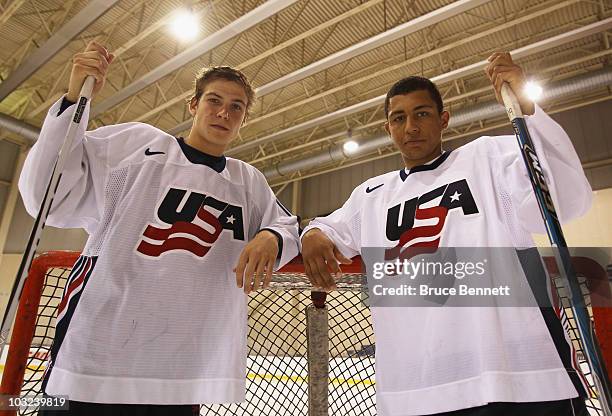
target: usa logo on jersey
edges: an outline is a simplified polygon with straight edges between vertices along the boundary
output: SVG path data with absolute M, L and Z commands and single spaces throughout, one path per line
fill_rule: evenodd
M 148 225 L 143 232 L 143 236 L 137 248 L 138 252 L 147 256 L 156 257 L 173 250 L 184 250 L 202 258 L 211 248 L 224 229 L 231 231 L 234 239 L 244 241 L 243 217 L 242 208 L 219 200 L 211 196 L 194 191 L 176 188 L 169 188 L 157 210 L 156 215 L 158 223 Z
M 407 259 L 417 254 L 428 252 L 433 252 L 438 248 L 448 213 L 453 210 L 460 209 L 464 215 L 476 214 L 479 212 L 466 178 L 439 187 L 422 195 L 411 199 L 390 208 L 387 213 L 386 230 L 387 239 L 391 241 L 397 241 L 396 247 L 386 250 L 385 256 L 387 260 L 399 258 Z M 439 205 L 433 205 L 433 201 L 439 199 Z

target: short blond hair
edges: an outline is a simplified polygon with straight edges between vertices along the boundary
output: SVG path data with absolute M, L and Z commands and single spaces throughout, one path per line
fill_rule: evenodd
M 231 67 L 225 66 L 217 66 L 213 67 L 204 67 L 197 73 L 194 82 L 194 93 L 189 99 L 190 104 L 194 99 L 198 102 L 202 95 L 206 86 L 211 82 L 216 80 L 221 79 L 237 83 L 243 88 L 247 97 L 246 112 L 246 116 L 248 117 L 250 109 L 255 99 L 255 93 L 254 89 L 244 74 L 240 71 Z

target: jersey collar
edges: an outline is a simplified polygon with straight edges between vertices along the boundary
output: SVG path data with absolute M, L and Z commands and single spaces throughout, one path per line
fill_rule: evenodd
M 178 137 L 177 140 L 183 152 L 186 157 L 191 163 L 198 164 L 202 164 L 207 166 L 219 173 L 225 169 L 226 164 L 226 160 L 225 156 L 214 156 L 203 152 L 187 144 L 182 137 Z
M 433 160 L 425 164 L 416 166 L 409 170 L 406 168 L 402 169 L 399 173 L 402 181 L 406 180 L 408 176 L 414 173 L 419 172 L 434 170 L 440 166 L 448 157 L 451 151 L 446 151 L 444 150 L 440 156 Z

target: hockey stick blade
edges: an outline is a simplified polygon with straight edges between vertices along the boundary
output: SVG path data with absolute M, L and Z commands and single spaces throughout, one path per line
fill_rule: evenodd
M 570 254 L 543 171 L 521 110 L 519 102 L 508 84 L 504 83 L 501 89 L 501 95 L 509 118 L 512 124 L 532 186 L 547 232 L 551 244 L 555 250 L 555 258 L 562 281 L 569 287 L 571 306 L 581 339 L 586 358 L 592 371 L 593 378 L 599 394 L 599 399 L 605 416 L 612 416 L 610 405 L 612 401 L 610 383 L 603 358 L 588 313 L 576 274 L 573 267 Z
M 39 211 L 32 228 L 26 248 L 19 267 L 16 279 L 13 285 L 0 330 L 0 353 L 8 342 L 8 335 L 14 319 L 23 287 L 42 234 L 55 194 L 60 181 L 62 172 L 83 116 L 87 103 L 91 96 L 95 82 L 95 77 L 87 76 L 79 95 L 66 136 L 60 150 L 52 171 L 51 177 L 46 189 Z

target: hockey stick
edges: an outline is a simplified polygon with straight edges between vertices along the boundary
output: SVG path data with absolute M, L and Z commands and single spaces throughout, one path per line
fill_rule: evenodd
M 612 401 L 610 383 L 603 358 L 592 326 L 576 274 L 573 268 L 571 258 L 548 186 L 518 101 L 508 84 L 504 83 L 501 89 L 501 94 L 509 118 L 512 124 L 529 176 L 547 232 L 550 242 L 554 249 L 555 258 L 562 279 L 569 287 L 571 306 L 588 363 L 592 371 L 592 375 L 599 394 L 599 399 L 605 416 L 612 416 L 610 405 Z
M 87 103 L 91 96 L 95 82 L 95 77 L 88 76 L 84 83 L 74 110 L 71 122 L 52 171 L 51 178 L 47 186 L 37 217 L 35 221 L 15 280 L 3 318 L 0 330 L 0 352 L 2 352 L 8 340 L 8 335 L 14 319 L 23 287 L 37 249 L 44 226 L 67 159 L 81 121 Z

